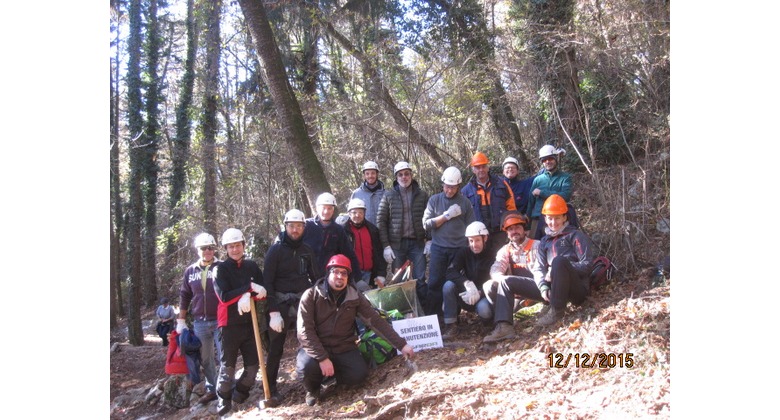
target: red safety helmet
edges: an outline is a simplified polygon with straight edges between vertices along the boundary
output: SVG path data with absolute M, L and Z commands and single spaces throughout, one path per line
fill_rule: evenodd
M 348 270 L 349 274 L 352 272 L 351 263 L 349 259 L 345 255 L 341 254 L 336 254 L 330 258 L 325 269 L 329 270 L 333 267 L 342 267 Z

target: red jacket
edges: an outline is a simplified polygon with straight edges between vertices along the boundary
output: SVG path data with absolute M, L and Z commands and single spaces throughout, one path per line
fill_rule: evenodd
M 177 343 L 177 333 L 175 330 L 170 333 L 169 345 L 166 358 L 165 371 L 168 374 L 187 374 L 188 370 L 186 361 L 186 357 L 184 353 L 179 347 Z

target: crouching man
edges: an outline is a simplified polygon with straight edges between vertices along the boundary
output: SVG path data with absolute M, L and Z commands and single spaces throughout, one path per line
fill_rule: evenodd
M 350 261 L 345 255 L 337 254 L 332 257 L 326 265 L 327 277 L 318 280 L 314 286 L 304 292 L 300 302 L 297 320 L 297 334 L 301 346 L 297 356 L 297 364 L 298 376 L 302 378 L 306 392 L 306 403 L 310 406 L 315 405 L 320 395 L 320 387 L 326 378 L 335 376 L 338 385 L 359 385 L 366 379 L 369 373 L 368 366 L 358 349 L 355 322 L 357 316 L 361 316 L 363 322 L 408 357 L 412 357 L 414 353 L 413 348 L 395 332 L 390 324 L 379 316 L 365 296 L 352 284 L 348 282 L 352 269 Z

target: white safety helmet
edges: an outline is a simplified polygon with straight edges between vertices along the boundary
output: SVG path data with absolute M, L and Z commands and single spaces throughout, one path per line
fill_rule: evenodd
M 557 154 L 558 152 L 553 145 L 544 145 L 539 151 L 539 156 L 540 160 L 541 160 L 549 156 L 550 156 L 554 157 L 557 162 Z
M 486 227 L 481 221 L 475 221 L 468 225 L 465 231 L 465 236 L 467 237 L 483 235 L 488 235 L 488 231 Z
M 372 169 L 377 171 L 378 173 L 379 171 L 379 167 L 377 163 L 373 161 L 368 161 L 363 164 L 362 170 L 364 173 L 364 171 Z
M 519 161 L 513 157 L 508 157 L 503 161 L 502 166 L 503 169 L 507 163 L 513 163 L 519 170 Z
M 444 184 L 452 186 L 459 185 L 462 181 L 461 171 L 457 168 L 453 167 L 448 167 L 443 171 L 442 175 L 441 180 Z
M 354 198 L 349 202 L 347 211 L 351 211 L 353 209 L 358 208 L 366 210 L 366 206 L 365 203 L 362 199 L 358 198 Z
M 245 238 L 243 234 L 239 229 L 233 228 L 228 228 L 223 234 L 221 240 L 223 246 L 233 243 L 241 242 L 245 242 Z
M 193 244 L 194 248 L 198 248 L 206 246 L 217 246 L 215 239 L 211 234 L 205 233 L 201 233 L 195 237 Z
M 408 162 L 404 161 L 399 161 L 394 167 L 394 176 L 398 172 L 402 170 L 407 169 L 411 170 L 412 169 Z
M 330 193 L 327 192 L 325 193 L 320 194 L 316 200 L 316 206 L 325 205 L 330 205 L 337 206 L 336 199 L 334 195 Z
M 305 223 L 305 217 L 304 213 L 300 210 L 296 209 L 292 209 L 285 213 L 283 223 L 294 222 L 300 222 Z

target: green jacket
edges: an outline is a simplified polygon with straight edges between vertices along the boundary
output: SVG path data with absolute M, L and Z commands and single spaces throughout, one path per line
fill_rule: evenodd
M 557 170 L 552 173 L 546 171 L 535 178 L 530 189 L 531 193 L 529 199 L 526 213 L 529 217 L 534 218 L 541 216 L 541 210 L 546 199 L 553 194 L 559 194 L 568 204 L 572 195 L 572 179 L 571 174 Z M 541 191 L 539 196 L 533 195 L 533 191 L 538 187 Z

